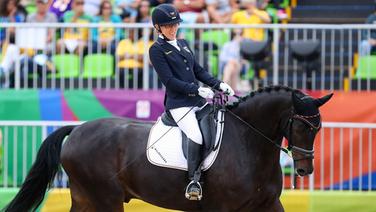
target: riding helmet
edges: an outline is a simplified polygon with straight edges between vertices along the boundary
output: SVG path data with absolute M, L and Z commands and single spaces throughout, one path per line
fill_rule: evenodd
M 153 26 L 158 25 L 160 26 L 174 24 L 182 22 L 182 20 L 178 11 L 172 4 L 160 4 L 153 10 L 152 17 Z

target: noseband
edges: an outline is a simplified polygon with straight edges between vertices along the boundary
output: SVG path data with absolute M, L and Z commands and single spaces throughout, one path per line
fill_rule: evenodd
M 313 159 L 314 157 L 314 150 L 308 150 L 294 145 L 292 137 L 292 128 L 294 121 L 298 121 L 302 122 L 306 125 L 309 126 L 311 131 L 314 131 L 315 134 L 320 130 L 321 126 L 321 122 L 320 113 L 310 116 L 298 115 L 300 114 L 293 113 L 288 122 L 289 126 L 288 145 L 287 149 L 293 153 L 296 152 L 303 156 L 299 158 L 294 158 L 293 157 L 294 161 L 298 161 L 308 159 Z M 319 124 L 316 126 L 308 120 L 314 118 L 319 118 L 320 120 Z

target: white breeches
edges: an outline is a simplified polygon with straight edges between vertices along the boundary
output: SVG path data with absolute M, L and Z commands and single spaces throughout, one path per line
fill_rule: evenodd
M 171 109 L 170 112 L 173 118 L 177 124 L 180 129 L 185 133 L 187 137 L 196 143 L 201 145 L 203 143 L 203 139 L 202 136 L 196 116 L 195 112 L 201 109 L 202 108 L 196 107 L 195 107 L 191 110 L 190 111 L 191 107 L 180 107 L 182 108 Z M 182 117 L 185 115 L 184 119 Z

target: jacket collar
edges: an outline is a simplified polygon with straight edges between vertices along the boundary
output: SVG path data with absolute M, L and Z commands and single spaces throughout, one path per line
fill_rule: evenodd
M 167 51 L 165 52 L 171 51 L 175 52 L 181 55 L 186 58 L 188 57 L 187 55 L 188 51 L 187 53 L 186 51 L 182 46 L 179 40 L 177 40 L 177 44 L 180 48 L 180 51 L 170 44 L 165 40 L 163 38 L 159 37 L 158 36 L 158 40 L 157 40 L 160 45 L 161 43 L 162 48 L 166 49 Z

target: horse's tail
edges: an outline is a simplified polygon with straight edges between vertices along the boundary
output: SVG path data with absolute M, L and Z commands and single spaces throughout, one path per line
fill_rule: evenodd
M 7 212 L 29 211 L 33 211 L 42 203 L 46 191 L 50 186 L 58 170 L 60 162 L 60 154 L 63 141 L 66 135 L 69 135 L 75 126 L 64 126 L 55 131 L 45 139 L 40 148 L 38 152 L 36 160 L 30 170 L 26 178 L 19 191 L 15 197 L 3 210 Z

